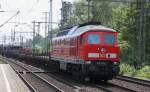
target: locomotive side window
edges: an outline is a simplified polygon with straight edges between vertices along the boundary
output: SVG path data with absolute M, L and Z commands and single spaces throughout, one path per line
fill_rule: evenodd
M 104 36 L 104 43 L 107 44 L 113 44 L 111 45 L 115 44 L 116 40 L 115 36 L 111 34 L 108 34 Z
M 88 38 L 88 43 L 91 44 L 100 44 L 100 35 L 98 34 L 90 34 Z
M 82 37 L 82 44 L 85 44 L 85 37 Z

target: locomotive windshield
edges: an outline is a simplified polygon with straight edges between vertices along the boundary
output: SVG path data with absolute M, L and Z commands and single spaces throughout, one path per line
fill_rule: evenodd
M 88 43 L 91 44 L 100 44 L 100 35 L 96 34 L 90 34 L 88 38 Z
M 116 40 L 115 36 L 111 34 L 108 34 L 104 36 L 104 43 L 107 44 L 113 44 L 111 45 L 115 44 Z

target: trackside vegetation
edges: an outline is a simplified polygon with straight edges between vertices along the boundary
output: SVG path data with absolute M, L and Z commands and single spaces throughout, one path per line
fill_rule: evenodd
M 120 67 L 121 69 L 120 74 L 122 75 L 126 75 L 130 76 L 135 77 L 147 78 L 150 79 L 150 66 L 143 66 L 143 67 L 139 69 L 135 69 L 132 65 L 126 64 L 121 64 Z

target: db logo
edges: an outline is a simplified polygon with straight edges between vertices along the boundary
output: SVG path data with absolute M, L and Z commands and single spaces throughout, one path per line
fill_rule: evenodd
M 106 49 L 105 48 L 101 48 L 101 53 L 105 53 L 106 51 Z

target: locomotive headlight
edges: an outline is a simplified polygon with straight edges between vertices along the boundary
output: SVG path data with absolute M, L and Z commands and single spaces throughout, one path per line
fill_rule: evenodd
M 109 58 L 117 58 L 117 54 L 115 53 L 107 53 L 106 57 Z
M 88 57 L 91 58 L 99 58 L 99 53 L 88 53 Z
M 113 65 L 119 65 L 119 63 L 117 62 L 113 62 Z
M 88 64 L 91 64 L 91 61 L 87 61 L 84 63 Z

